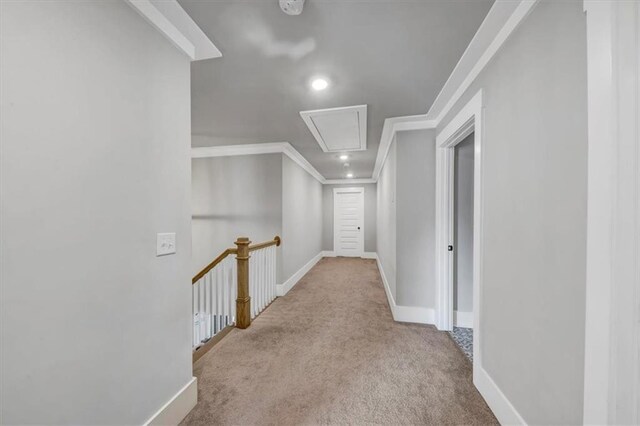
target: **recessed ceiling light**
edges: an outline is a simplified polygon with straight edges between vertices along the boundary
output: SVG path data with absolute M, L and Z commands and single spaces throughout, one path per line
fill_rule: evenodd
M 350 166 L 350 163 L 347 162 L 343 164 L 343 167 L 346 168 Z
M 344 154 L 339 156 L 340 160 L 344 160 L 343 161 L 348 159 L 349 158 L 348 155 Z
M 328 81 L 322 78 L 318 78 L 313 80 L 311 84 L 313 89 L 317 91 L 325 90 L 328 86 Z
M 345 176 L 347 176 L 347 178 L 353 178 L 353 173 L 349 173 Z

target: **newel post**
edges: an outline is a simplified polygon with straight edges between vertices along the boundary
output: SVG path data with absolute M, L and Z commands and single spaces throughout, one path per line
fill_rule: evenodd
M 249 246 L 251 242 L 247 237 L 239 237 L 235 243 L 237 246 L 237 283 L 238 287 L 237 291 L 236 308 L 236 328 L 245 329 L 251 324 L 249 285 Z

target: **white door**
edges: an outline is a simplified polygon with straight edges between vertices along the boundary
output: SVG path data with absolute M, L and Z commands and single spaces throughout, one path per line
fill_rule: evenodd
M 334 188 L 334 251 L 337 256 L 361 257 L 364 253 L 364 190 L 361 186 L 360 188 Z

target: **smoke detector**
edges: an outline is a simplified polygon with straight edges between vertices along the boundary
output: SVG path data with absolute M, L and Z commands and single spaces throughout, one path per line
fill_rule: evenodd
M 279 0 L 279 4 L 282 11 L 289 15 L 300 15 L 302 12 L 305 0 Z

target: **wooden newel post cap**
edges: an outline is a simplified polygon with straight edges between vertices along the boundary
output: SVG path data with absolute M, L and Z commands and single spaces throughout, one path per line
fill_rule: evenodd
M 249 245 L 251 242 L 248 237 L 238 237 L 235 243 L 235 244 L 239 246 L 242 245 Z

